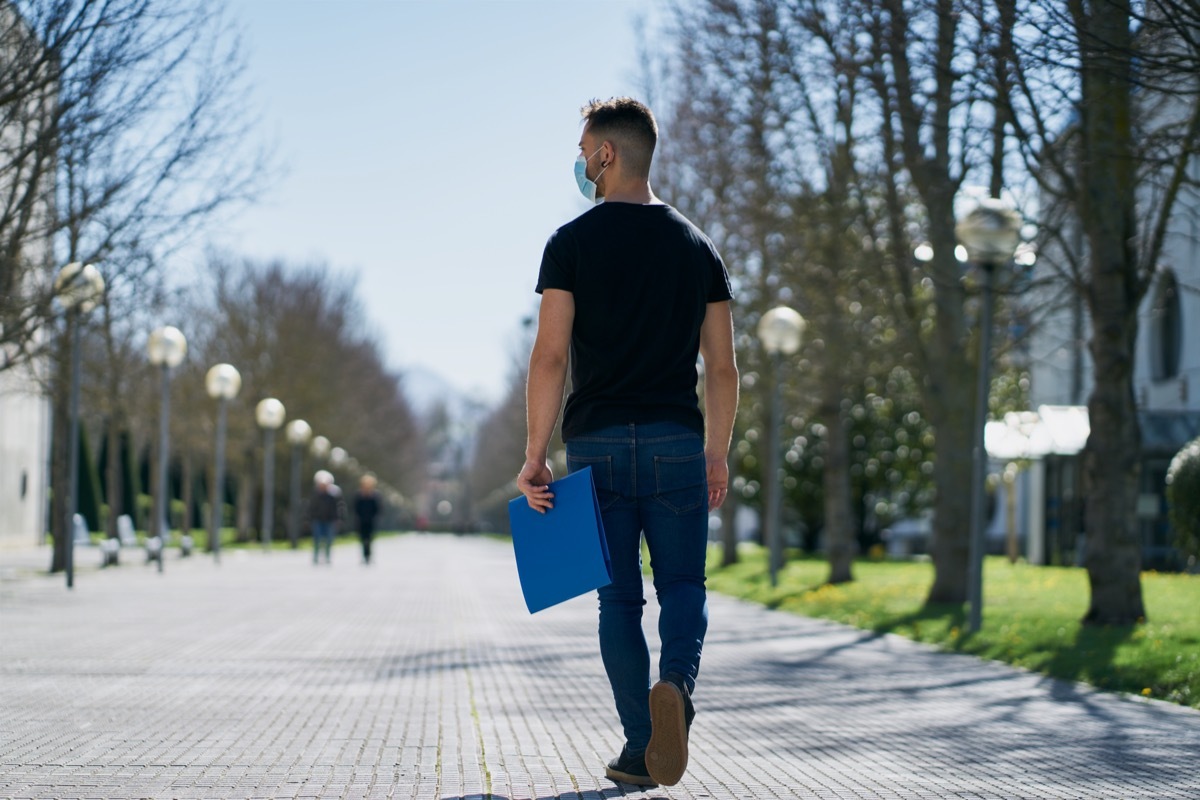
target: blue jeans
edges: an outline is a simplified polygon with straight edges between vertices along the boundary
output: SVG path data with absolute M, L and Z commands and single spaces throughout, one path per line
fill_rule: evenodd
M 602 657 L 630 753 L 645 751 L 651 734 L 648 697 L 650 686 L 650 656 L 642 625 L 644 599 L 641 566 L 641 538 L 645 535 L 660 612 L 659 629 L 661 644 L 659 679 L 672 672 L 682 675 L 690 691 L 694 686 L 707 624 L 705 569 L 708 527 L 706 468 L 701 435 L 675 422 L 614 426 L 571 439 L 566 445 L 569 473 L 591 466 L 612 563 L 613 583 L 599 590 L 599 637 Z
M 317 564 L 319 555 L 323 548 L 325 562 L 330 563 L 331 546 L 334 534 L 334 523 L 330 521 L 318 521 L 314 520 L 312 524 L 313 546 L 313 563 Z

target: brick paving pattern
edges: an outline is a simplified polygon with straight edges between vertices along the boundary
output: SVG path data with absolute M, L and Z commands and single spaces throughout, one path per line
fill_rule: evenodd
M 219 568 L 204 554 L 183 561 L 172 551 L 162 576 L 127 550 L 118 569 L 81 569 L 70 593 L 60 578 L 0 568 L 0 798 L 392 798 L 407 800 L 598 800 L 621 797 L 722 800 L 732 798 L 1051 800 L 1200 799 L 1200 711 L 1113 695 L 967 657 L 939 653 L 908 641 L 792 616 L 711 595 L 711 624 L 697 693 L 690 766 L 679 786 L 643 790 L 605 780 L 603 766 L 622 743 L 597 651 L 595 600 L 587 596 L 530 617 L 523 606 L 508 544 L 487 538 L 411 535 L 378 541 L 377 563 L 364 567 L 350 544 L 335 548 L 332 566 L 313 567 L 308 552 L 226 552 Z M 647 629 L 652 639 L 656 607 L 648 586 Z M 82 550 L 76 562 L 85 565 L 96 552 Z

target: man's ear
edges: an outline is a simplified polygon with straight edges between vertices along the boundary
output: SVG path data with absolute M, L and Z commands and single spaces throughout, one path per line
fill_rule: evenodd
M 616 151 L 614 146 L 611 141 L 605 140 L 601 147 L 601 153 L 602 167 L 610 166 L 615 158 Z

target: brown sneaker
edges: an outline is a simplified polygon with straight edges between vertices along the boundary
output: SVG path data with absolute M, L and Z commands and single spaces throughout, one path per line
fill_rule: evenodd
M 645 755 L 645 761 L 650 777 L 660 784 L 669 786 L 678 783 L 687 767 L 688 759 L 688 727 L 685 715 L 685 698 L 682 690 L 675 683 L 663 680 L 658 682 L 652 687 L 649 698 L 652 733 Z

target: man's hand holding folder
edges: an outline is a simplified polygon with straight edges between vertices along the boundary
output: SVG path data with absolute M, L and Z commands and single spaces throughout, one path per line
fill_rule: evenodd
M 553 501 L 554 495 L 549 485 L 554 480 L 552 471 L 546 463 L 527 460 L 517 478 L 518 489 L 522 492 L 531 508 L 541 513 L 553 508 Z
M 583 594 L 610 583 L 612 579 L 611 564 L 590 467 L 544 485 L 530 480 L 535 491 L 532 497 L 527 493 L 510 501 L 509 514 L 518 573 L 524 597 L 531 613 Z M 553 478 L 548 468 L 543 467 L 545 476 Z M 551 501 L 557 495 L 559 501 L 556 508 Z

